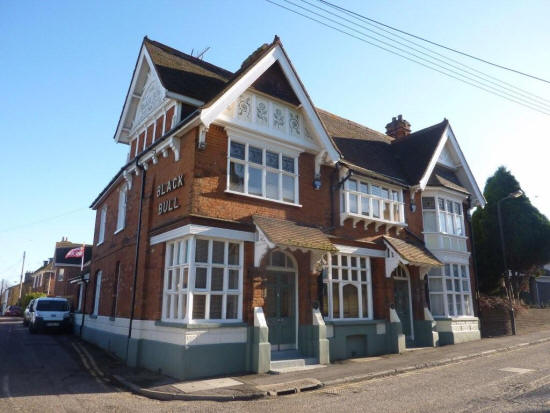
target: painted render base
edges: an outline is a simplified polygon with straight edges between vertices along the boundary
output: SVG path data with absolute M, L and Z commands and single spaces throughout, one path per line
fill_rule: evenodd
M 404 347 L 404 336 L 401 334 L 400 327 L 396 330 L 392 324 L 385 320 L 360 320 L 356 321 L 350 321 L 326 322 L 327 332 L 327 336 L 330 348 L 330 362 L 355 357 L 374 356 L 391 353 L 396 353 L 400 352 L 400 347 Z M 398 345 L 402 340 L 402 346 Z
M 95 317 L 86 315 L 82 338 L 127 361 L 128 365 L 145 368 L 180 379 L 193 379 L 250 372 L 264 373 L 270 370 L 271 352 L 267 327 L 256 327 L 243 324 L 210 326 L 196 325 L 192 327 L 135 319 L 131 341 L 127 343 L 129 319 L 112 319 L 103 316 Z M 402 333 L 401 324 L 384 320 L 354 320 L 350 321 L 327 322 L 323 325 L 300 325 L 298 331 L 298 350 L 306 357 L 314 357 L 322 364 L 355 357 L 376 356 L 391 353 L 402 353 L 405 349 L 405 337 Z M 415 345 L 424 347 L 451 344 L 480 339 L 478 318 L 463 319 L 439 319 L 435 322 L 415 319 Z M 75 334 L 80 335 L 81 314 L 75 314 Z
M 135 320 L 132 337 L 128 345 L 128 358 L 126 354 L 128 325 L 128 319 L 111 319 L 104 317 L 93 318 L 87 315 L 82 333 L 82 338 L 110 352 L 123 360 L 127 360 L 127 364 L 133 367 L 141 367 L 180 379 L 194 379 L 222 375 L 236 374 L 251 371 L 250 357 L 251 351 L 249 344 L 255 328 L 241 325 L 237 327 L 195 328 L 189 329 L 182 326 L 175 327 L 171 326 L 155 325 L 154 321 L 144 323 L 143 320 Z M 76 313 L 74 330 L 77 336 L 80 332 L 81 316 Z M 205 344 L 183 344 L 187 340 L 199 340 Z M 166 337 L 165 329 L 170 330 L 172 337 Z M 236 338 L 241 342 L 225 342 Z M 183 343 L 168 342 L 180 339 Z
M 441 345 L 456 344 L 470 341 L 479 340 L 481 339 L 481 335 L 479 327 L 479 319 L 476 317 L 469 317 L 465 318 L 436 318 L 436 330 L 439 335 L 439 344 Z

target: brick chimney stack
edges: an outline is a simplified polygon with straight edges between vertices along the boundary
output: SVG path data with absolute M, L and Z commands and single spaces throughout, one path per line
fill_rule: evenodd
M 409 122 L 404 119 L 401 114 L 396 117 L 393 117 L 391 122 L 386 125 L 386 134 L 396 139 L 403 138 L 411 133 L 411 126 Z

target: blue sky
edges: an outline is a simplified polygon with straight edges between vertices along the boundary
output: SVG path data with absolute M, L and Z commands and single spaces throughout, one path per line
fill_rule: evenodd
M 549 117 L 480 91 L 323 27 L 260 0 L 183 2 L 185 1 L 158 1 L 50 1 L 0 1 L 0 81 L 3 98 L 0 102 L 1 141 L 4 152 L 0 166 L 0 278 L 17 281 L 24 249 L 27 253 L 26 269 L 33 270 L 53 253 L 54 243 L 64 235 L 74 242 L 92 242 L 94 213 L 87 207 L 126 160 L 127 146 L 115 144 L 112 139 L 143 36 L 148 36 L 185 52 L 211 47 L 204 59 L 234 71 L 255 48 L 279 35 L 302 80 L 316 105 L 381 131 L 392 116 L 403 113 L 414 131 L 448 118 L 481 188 L 499 164 L 510 168 L 536 206 L 550 216 L 550 195 L 548 189 Z M 550 14 L 550 2 L 480 1 L 443 2 L 439 1 L 349 1 L 337 3 L 386 23 L 488 59 L 545 77 L 550 77 L 550 34 L 546 17 Z M 477 68 L 550 99 L 550 86 L 475 64 Z

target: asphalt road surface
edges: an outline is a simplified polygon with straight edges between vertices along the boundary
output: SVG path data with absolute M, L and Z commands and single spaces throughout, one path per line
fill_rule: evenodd
M 307 411 L 348 412 L 352 411 L 379 412 L 550 412 L 550 344 L 541 344 L 443 367 L 420 370 L 399 376 L 330 388 L 294 395 L 244 402 L 187 402 L 181 401 L 161 402 L 134 395 L 115 386 L 102 376 L 91 359 L 85 357 L 70 335 L 54 334 L 30 335 L 18 319 L 8 321 L 0 318 L 0 412 L 105 412 L 210 411 L 253 411 L 288 412 Z

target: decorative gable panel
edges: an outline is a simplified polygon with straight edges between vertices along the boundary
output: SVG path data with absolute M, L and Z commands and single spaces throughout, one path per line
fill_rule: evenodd
M 251 91 L 246 91 L 221 114 L 219 118 L 220 120 L 233 126 L 240 126 L 253 131 L 259 132 L 263 135 L 270 135 L 281 141 L 286 141 L 291 144 L 317 151 L 319 149 L 311 133 L 306 126 L 306 120 L 301 112 L 290 105 Z
M 145 86 L 137 107 L 135 117 L 132 125 L 135 126 L 139 125 L 146 117 L 157 109 L 158 109 L 165 99 L 162 87 L 156 77 L 149 71 Z

